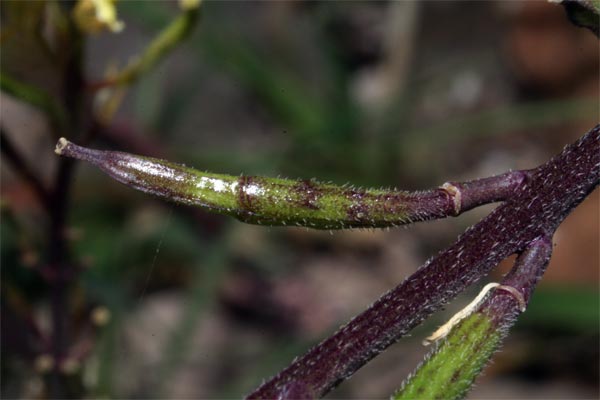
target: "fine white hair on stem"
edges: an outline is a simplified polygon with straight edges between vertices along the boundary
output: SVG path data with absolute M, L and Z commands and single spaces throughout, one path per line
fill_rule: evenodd
M 496 289 L 505 290 L 515 297 L 519 304 L 520 311 L 523 312 L 525 310 L 526 304 L 525 300 L 521 292 L 512 286 L 502 285 L 496 282 L 486 284 L 478 295 L 466 306 L 450 318 L 445 324 L 441 326 L 432 334 L 423 340 L 422 344 L 425 346 L 444 338 L 449 334 L 453 327 L 457 325 L 461 321 L 468 316 L 472 314 L 491 289 Z

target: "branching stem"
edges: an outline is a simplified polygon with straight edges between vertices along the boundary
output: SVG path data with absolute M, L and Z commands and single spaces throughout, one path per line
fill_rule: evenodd
M 463 290 L 483 277 L 502 260 L 512 254 L 521 252 L 540 237 L 550 237 L 565 217 L 600 183 L 600 126 L 599 124 L 578 141 L 566 147 L 561 154 L 530 172 L 530 178 L 508 199 L 483 220 L 465 232 L 456 242 L 433 258 L 398 286 L 384 295 L 364 312 L 251 393 L 248 398 L 285 398 L 291 387 L 319 398 L 350 376 L 363 365 L 388 347 Z M 494 298 L 501 296 L 513 306 L 517 303 L 513 296 L 502 291 L 495 291 Z M 506 279 L 507 286 L 518 287 L 518 282 Z
M 316 182 L 252 177 L 235 177 L 201 172 L 170 162 L 118 152 L 93 150 L 77 146 L 64 139 L 60 139 L 56 150 L 58 154 L 91 162 L 119 181 L 137 189 L 183 203 L 198 205 L 210 211 L 232 215 L 245 222 L 271 224 L 293 224 L 328 229 L 354 227 L 381 227 L 452 215 L 481 204 L 501 200 L 505 201 L 482 221 L 466 231 L 456 242 L 433 258 L 398 286 L 385 294 L 369 308 L 346 325 L 250 394 L 249 398 L 321 397 L 467 287 L 479 280 L 507 256 L 525 251 L 540 237 L 551 237 L 560 223 L 600 182 L 600 124 L 576 142 L 566 148 L 557 156 L 534 170 L 510 172 L 501 176 L 463 183 L 447 183 L 444 188 L 416 193 L 340 187 Z M 512 294 L 496 291 L 493 298 L 501 296 L 513 306 L 518 303 Z M 520 276 L 507 277 L 507 286 L 524 287 Z M 492 318 L 491 324 L 501 324 Z
M 447 338 L 427 356 L 425 361 L 407 380 L 399 391 L 393 396 L 393 400 L 405 400 L 418 398 L 437 399 L 460 399 L 464 396 L 489 359 L 499 346 L 520 313 L 524 311 L 522 302 L 528 302 L 536 284 L 541 277 L 549 261 L 552 249 L 552 243 L 550 237 L 541 237 L 533 242 L 518 258 L 513 268 L 503 281 L 501 286 L 512 289 L 511 292 L 493 290 L 486 300 L 480 304 L 476 311 L 457 326 L 453 328 Z

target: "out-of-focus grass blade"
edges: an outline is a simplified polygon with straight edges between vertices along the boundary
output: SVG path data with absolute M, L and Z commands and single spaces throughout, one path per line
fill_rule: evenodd
M 162 352 L 164 356 L 158 368 L 156 386 L 153 391 L 160 397 L 168 398 L 168 389 L 164 384 L 172 381 L 173 376 L 181 365 L 191 345 L 191 340 L 205 311 L 212 305 L 215 298 L 215 294 L 227 271 L 227 258 L 231 252 L 229 236 L 230 228 L 226 228 L 225 232 L 214 242 L 199 252 L 195 263 L 196 267 L 193 273 L 193 278 L 186 297 L 186 305 L 179 323 L 172 330 L 169 338 Z
M 597 289 L 592 286 L 588 287 L 575 286 L 549 287 L 542 286 L 533 296 L 527 310 L 522 316 L 517 327 L 548 325 L 579 331 L 589 331 L 598 332 L 600 325 L 600 294 Z

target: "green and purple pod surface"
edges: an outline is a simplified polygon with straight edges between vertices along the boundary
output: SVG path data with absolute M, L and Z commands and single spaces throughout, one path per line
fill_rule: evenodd
M 78 146 L 61 137 L 56 147 L 57 154 L 90 162 L 121 183 L 139 190 L 179 203 L 202 207 L 209 211 L 232 216 L 244 222 L 265 225 L 292 225 L 323 229 L 368 228 L 389 227 L 413 222 L 452 216 L 482 204 L 502 200 L 514 190 L 525 178 L 525 172 L 515 171 L 489 178 L 463 183 L 446 183 L 442 187 L 424 191 L 413 192 L 393 190 L 366 189 L 322 183 L 312 180 L 296 180 L 251 176 L 234 176 L 204 172 L 179 164 L 159 159 L 120 152 L 96 150 Z

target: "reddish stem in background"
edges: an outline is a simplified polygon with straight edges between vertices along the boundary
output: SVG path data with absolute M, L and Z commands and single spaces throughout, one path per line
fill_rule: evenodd
M 31 186 L 46 211 L 50 210 L 50 194 L 42 182 L 38 179 L 38 175 L 34 171 L 28 164 L 22 155 L 17 150 L 2 127 L 0 127 L 0 148 L 3 154 L 12 165 L 17 173 L 19 173 Z
M 108 78 L 101 80 L 88 82 L 86 86 L 86 90 L 92 93 L 93 93 L 105 88 L 115 86 L 117 83 L 117 81 L 113 79 Z

